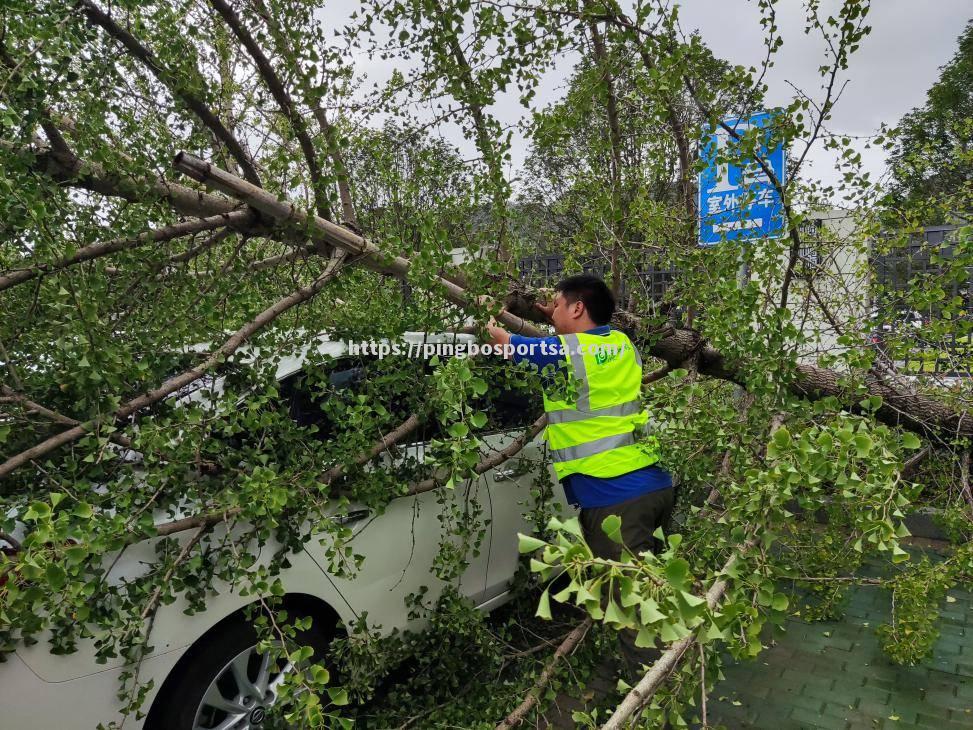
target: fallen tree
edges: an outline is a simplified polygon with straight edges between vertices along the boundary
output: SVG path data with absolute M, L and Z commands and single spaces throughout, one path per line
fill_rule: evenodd
M 966 450 L 973 430 L 964 392 L 948 394 L 895 369 L 898 358 L 878 359 L 834 271 L 801 269 L 802 223 L 816 195 L 799 170 L 837 100 L 837 79 L 864 33 L 865 3 L 844 2 L 836 31 L 815 9 L 813 25 L 829 42 L 824 100 L 814 109 L 803 94 L 780 113 L 782 142 L 804 146 L 786 182 L 768 174 L 783 204 L 787 237 L 743 251 L 695 249 L 694 145 L 708 125 L 762 98 L 762 80 L 713 58 L 699 42 L 681 42 L 673 12 L 647 4 L 628 15 L 617 5 L 457 5 L 433 16 L 421 3 L 367 6 L 344 40 L 368 45 L 374 25 L 402 28 L 401 47 L 372 50 L 418 61 L 414 73 L 397 76 L 382 95 L 353 100 L 354 66 L 303 4 L 193 2 L 185 19 L 168 8 L 115 10 L 84 0 L 73 8 L 16 6 L 4 23 L 2 101 L 16 122 L 1 141 L 4 246 L 0 260 L 0 296 L 9 315 L 0 327 L 2 480 L 4 542 L 58 577 L 69 562 L 55 539 L 81 535 L 90 560 L 143 537 L 182 539 L 176 563 L 157 568 L 147 600 L 91 619 L 111 627 L 126 614 L 150 623 L 172 578 L 190 570 L 213 526 L 252 522 L 246 540 L 278 535 L 283 545 L 299 545 L 305 530 L 340 493 L 375 505 L 473 480 L 518 454 L 546 425 L 539 417 L 505 448 L 488 454 L 474 440 L 483 423 L 449 362 L 428 371 L 397 361 L 372 376 L 366 398 L 342 413 L 350 424 L 322 446 L 274 409 L 276 358 L 309 349 L 321 331 L 356 339 L 395 337 L 405 331 L 457 332 L 493 313 L 513 332 L 537 337 L 548 332 L 532 307 L 538 291 L 519 280 L 516 263 L 556 244 L 569 259 L 606 270 L 622 306 L 613 321 L 662 365 L 645 374 L 645 403 L 658 412 L 665 448 L 691 502 L 721 503 L 718 520 L 688 519 L 685 540 L 696 550 L 691 565 L 674 545 L 637 600 L 659 624 L 626 615 L 669 649 L 618 712 L 613 728 L 642 706 L 693 645 L 715 662 L 701 634 L 741 652 L 755 651 L 748 633 L 773 613 L 779 568 L 766 549 L 733 533 L 736 527 L 777 530 L 786 544 L 783 497 L 803 500 L 810 509 L 835 495 L 847 508 L 845 528 L 866 551 L 898 558 L 901 513 L 916 496 L 906 480 L 916 433 L 938 449 Z M 516 85 L 528 107 L 542 73 L 575 50 L 581 58 L 564 99 L 537 112 L 523 195 L 515 200 L 503 169 L 510 142 L 490 108 L 499 94 Z M 482 157 L 471 161 L 429 137 L 422 121 L 369 130 L 381 113 L 439 99 L 453 100 L 430 125 L 457 125 Z M 458 428 L 424 464 L 368 480 L 363 469 L 428 423 Z M 13 523 L 54 500 L 71 484 L 73 512 L 44 544 L 13 538 Z M 1 635 L 6 650 L 45 627 L 32 602 L 4 594 L 14 627 Z M 756 550 L 752 596 L 771 595 L 769 608 L 721 578 L 738 564 L 724 554 L 742 543 Z M 61 621 L 91 576 L 72 563 L 64 605 L 52 586 L 44 609 Z M 264 515 L 238 483 L 259 472 L 282 502 Z M 175 402 L 222 377 L 215 411 Z M 537 383 L 485 359 L 472 369 L 525 389 Z M 645 265 L 679 272 L 663 293 L 642 286 Z M 763 455 L 769 418 L 784 408 L 794 423 Z M 722 598 L 746 614 L 731 630 L 713 616 Z M 740 149 L 768 173 L 751 137 L 726 130 Z M 119 525 L 104 515 L 114 488 L 128 517 Z M 746 388 L 754 407 L 740 414 L 727 384 Z M 541 706 L 534 692 L 510 716 L 519 721 Z M 865 233 L 833 244 L 860 253 L 869 245 Z M 824 329 L 842 344 L 828 347 L 808 332 Z M 944 335 L 954 320 L 949 302 L 939 313 Z M 863 184 L 857 201 L 866 209 L 875 194 Z M 741 257 L 754 276 L 736 284 Z M 127 631 L 124 642 L 146 641 L 141 632 Z M 3 574 L 22 570 L 14 556 Z

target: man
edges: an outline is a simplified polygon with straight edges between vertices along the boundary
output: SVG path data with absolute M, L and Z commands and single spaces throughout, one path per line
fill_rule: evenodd
M 551 450 L 554 467 L 569 502 L 580 507 L 580 520 L 585 538 L 595 556 L 618 560 L 622 546 L 608 538 L 600 526 L 608 515 L 620 516 L 623 545 L 634 553 L 658 549 L 652 533 L 660 526 L 667 529 L 674 501 L 671 475 L 659 466 L 660 455 L 655 437 L 639 441 L 639 433 L 649 418 L 640 401 L 643 362 L 627 335 L 608 326 L 615 309 L 614 297 L 603 279 L 582 273 L 562 280 L 556 287 L 553 303 L 536 305 L 554 325 L 556 337 L 530 338 L 508 333 L 491 319 L 488 329 L 493 345 L 504 345 L 516 363 L 527 361 L 548 374 L 548 366 L 565 370 L 573 376 L 577 390 L 551 394 L 552 377 L 545 378 L 544 406 L 549 419 L 545 437 Z M 622 631 L 622 648 L 630 664 L 651 662 L 657 655 L 634 647 L 635 631 Z

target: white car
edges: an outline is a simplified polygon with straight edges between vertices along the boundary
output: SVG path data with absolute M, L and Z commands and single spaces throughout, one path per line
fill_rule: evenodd
M 243 608 L 255 601 L 222 583 L 215 583 L 204 611 L 187 616 L 183 597 L 159 608 L 151 633 L 152 650 L 142 662 L 138 675 L 143 682 L 154 681 L 141 708 L 149 714 L 141 720 L 129 715 L 123 727 L 135 730 L 244 730 L 261 726 L 268 707 L 277 700 L 275 688 L 288 669 L 257 654 L 254 628 L 244 619 Z M 365 508 L 354 504 L 339 518 L 354 530 L 351 547 L 366 558 L 354 579 L 342 579 L 328 573 L 325 551 L 314 538 L 289 558 L 290 566 L 279 575 L 286 591 L 284 605 L 292 614 L 313 616 L 313 628 L 300 639 L 324 650 L 340 621 L 349 626 L 367 611 L 368 625 L 387 633 L 395 629 L 422 629 L 422 620 L 410 619 L 404 598 L 427 585 L 426 601 L 435 599 L 445 586 L 431 572 L 442 533 L 436 490 L 393 500 L 382 514 L 374 516 Z M 94 730 L 100 723 L 121 722 L 120 677 L 126 668 L 121 658 L 97 665 L 92 640 L 80 640 L 77 653 L 52 655 L 44 634 L 31 646 L 20 645 L 0 666 L 0 730 Z M 530 532 L 532 527 L 522 516 L 531 507 L 530 486 L 543 460 L 543 442 L 538 436 L 518 456 L 468 484 L 446 493 L 464 510 L 477 503 L 488 521 L 482 549 L 459 579 L 459 590 L 485 612 L 504 603 L 518 563 L 517 532 Z M 522 402 L 510 401 L 501 416 L 502 426 L 480 437 L 492 449 L 502 449 L 514 439 L 536 414 Z M 120 582 L 142 573 L 142 561 L 155 561 L 154 539 L 130 547 L 112 569 L 108 580 Z M 283 359 L 276 370 L 282 393 L 293 390 L 307 358 L 300 356 Z M 317 351 L 342 361 L 347 346 L 321 337 Z M 420 459 L 426 444 L 416 441 L 400 444 L 400 450 Z M 409 332 L 406 341 L 447 341 L 452 335 L 430 336 Z M 561 489 L 555 488 L 555 498 L 567 512 Z M 192 533 L 186 531 L 179 536 L 184 544 Z

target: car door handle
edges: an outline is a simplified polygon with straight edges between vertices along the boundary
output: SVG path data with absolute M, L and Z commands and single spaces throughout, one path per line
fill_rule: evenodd
M 513 479 L 517 475 L 517 471 L 514 469 L 508 469 L 504 470 L 498 469 L 493 471 L 493 475 L 494 481 L 503 481 Z
M 354 509 L 343 515 L 336 515 L 331 518 L 336 524 L 343 525 L 354 523 L 366 518 L 370 515 L 370 509 Z

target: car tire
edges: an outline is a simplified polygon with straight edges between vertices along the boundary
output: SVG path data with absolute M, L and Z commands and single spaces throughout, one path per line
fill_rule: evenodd
M 168 677 L 153 704 L 146 721 L 145 730 L 208 730 L 217 728 L 232 716 L 240 716 L 240 721 L 233 725 L 233 730 L 255 730 L 264 726 L 268 708 L 277 700 L 273 688 L 288 668 L 256 653 L 257 634 L 251 622 L 241 613 L 227 618 L 194 644 L 180 660 Z M 314 648 L 313 662 L 324 660 L 336 630 L 313 615 L 311 628 L 297 633 L 296 642 Z M 302 618 L 308 615 L 304 610 L 290 610 L 289 615 Z

